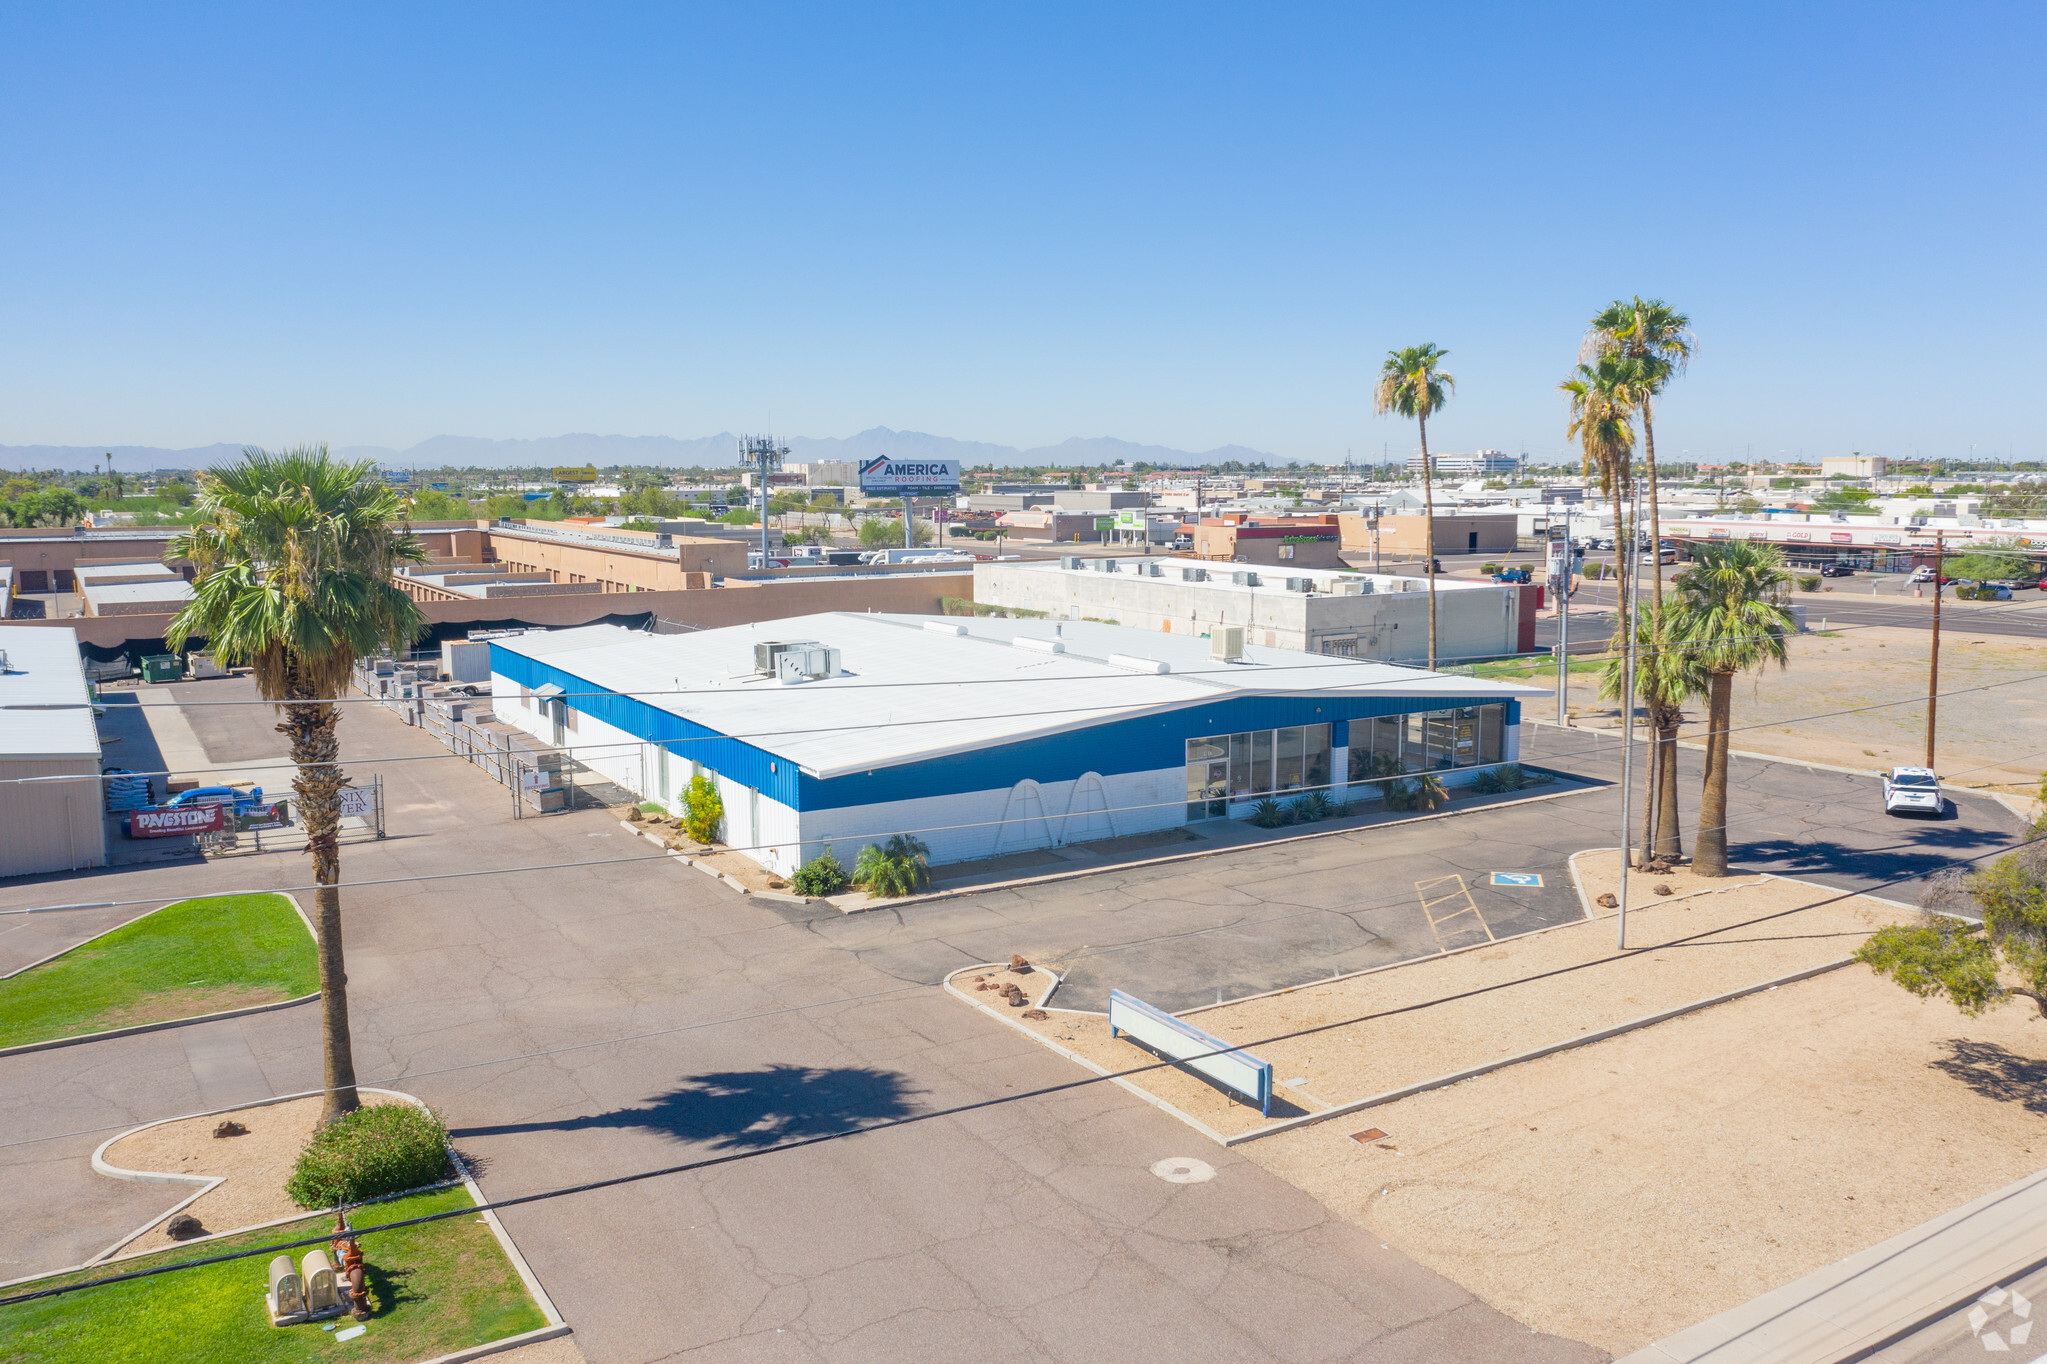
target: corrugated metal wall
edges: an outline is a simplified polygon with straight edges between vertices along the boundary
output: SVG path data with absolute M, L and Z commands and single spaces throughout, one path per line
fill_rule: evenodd
M 77 775 L 85 779 L 74 782 L 40 782 L 30 785 L 9 785 L 0 780 L 0 877 L 99 867 L 106 863 L 106 836 L 97 759 L 0 760 L 0 779 Z

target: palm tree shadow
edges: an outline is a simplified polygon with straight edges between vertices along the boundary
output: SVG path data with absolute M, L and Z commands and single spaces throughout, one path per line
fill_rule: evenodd
M 1998 1044 L 1960 1039 L 1947 1040 L 1948 1057 L 1928 1063 L 1930 1067 L 1960 1081 L 1976 1094 L 2002 1102 L 2017 1102 L 2032 1114 L 2047 1114 L 2047 1061 L 2015 1053 Z
M 763 1148 L 806 1138 L 839 1134 L 913 1115 L 915 1090 L 902 1074 L 869 1067 L 833 1068 L 775 1065 L 760 1070 L 711 1073 L 692 1077 L 634 1107 L 566 1119 L 455 1129 L 450 1136 L 471 1137 L 546 1131 L 571 1131 L 612 1128 L 646 1131 L 723 1150 Z

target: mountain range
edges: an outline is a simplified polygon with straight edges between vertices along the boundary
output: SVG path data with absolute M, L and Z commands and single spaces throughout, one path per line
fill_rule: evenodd
M 339 456 L 375 460 L 389 468 L 594 466 L 729 467 L 734 463 L 740 437 L 728 432 L 696 438 L 575 433 L 538 439 L 504 440 L 452 435 L 435 436 L 404 449 L 365 445 L 334 447 Z M 1110 437 L 1072 438 L 1058 444 L 1024 448 L 876 427 L 849 437 L 786 437 L 791 461 L 858 460 L 880 455 L 904 459 L 958 459 L 965 465 L 1112 465 L 1125 460 L 1163 465 L 1213 465 L 1230 462 L 1282 465 L 1293 461 L 1235 444 L 1197 453 Z M 127 472 L 206 467 L 238 455 L 242 447 L 229 442 L 183 449 L 125 445 L 88 446 L 0 445 L 0 469 L 58 468 L 72 470 L 103 468 L 107 453 L 113 454 L 115 470 Z

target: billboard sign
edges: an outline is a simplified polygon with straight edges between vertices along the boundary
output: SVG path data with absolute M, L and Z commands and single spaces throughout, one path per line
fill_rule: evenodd
M 373 788 L 348 786 L 340 789 L 338 815 L 344 817 L 371 818 L 375 812 L 375 794 Z
M 383 470 L 381 474 L 382 480 L 388 485 L 409 485 L 411 481 L 411 471 L 399 470 Z
M 895 460 L 884 456 L 864 460 L 858 465 L 859 487 L 864 494 L 883 496 L 931 496 L 957 493 L 961 484 L 961 465 L 957 459 L 921 460 Z
M 553 479 L 559 484 L 594 484 L 597 480 L 597 470 L 593 467 L 558 467 L 553 469 Z
M 230 806 L 223 804 L 193 805 L 138 809 L 129 813 L 129 836 L 137 838 L 166 837 L 218 832 L 225 828 Z
M 286 802 L 282 799 L 264 804 L 246 807 L 235 814 L 235 827 L 241 831 L 250 831 L 288 827 L 290 823 Z

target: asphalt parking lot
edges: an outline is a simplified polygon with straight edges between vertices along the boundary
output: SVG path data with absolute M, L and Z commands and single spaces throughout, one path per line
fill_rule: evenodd
M 1613 844 L 1619 797 L 1611 790 L 849 917 L 784 912 L 658 856 L 601 811 L 514 822 L 498 787 L 386 713 L 363 706 L 343 724 L 344 753 L 361 774 L 383 764 L 393 837 L 343 850 L 347 879 L 428 878 L 349 890 L 344 901 L 360 1076 L 421 1095 L 445 1113 L 491 1195 L 504 1196 L 953 1109 L 960 1111 L 799 1151 L 513 1210 L 505 1219 L 593 1359 L 944 1357 L 991 1351 L 1031 1359 L 1592 1359 L 1596 1352 L 1525 1329 L 1334 1217 L 1317 1203 L 1109 1085 L 1087 1084 L 1064 1062 L 935 990 L 945 972 L 1018 952 L 1071 966 L 1068 1004 L 1122 985 L 1175 1009 L 1554 922 L 1578 912 L 1562 866 L 1572 850 Z M 91 1175 L 86 1157 L 120 1126 L 317 1085 L 316 1010 L 300 1008 L 0 1060 L 0 1279 L 76 1263 L 160 1212 L 163 1193 Z M 1885 821 L 1856 780 L 1766 764 L 1739 770 L 1746 830 L 1740 855 L 1856 889 L 2008 841 L 2018 822 L 1973 800 L 1949 826 Z M 303 884 L 301 856 L 266 854 L 0 887 L 0 908 Z M 221 762 L 245 763 L 277 750 L 267 707 L 210 710 L 192 728 Z M 66 933 L 86 937 L 133 909 L 0 920 L 0 955 L 29 961 Z M 1613 756 L 1587 735 L 1529 736 L 1557 764 L 1609 776 Z M 1207 1184 L 1169 1185 L 1148 1172 L 1154 1160 L 1193 1153 L 1218 1170 Z M 1494 870 L 1542 874 L 1543 887 L 1493 888 Z M 246 682 L 188 684 L 205 700 L 246 694 Z

